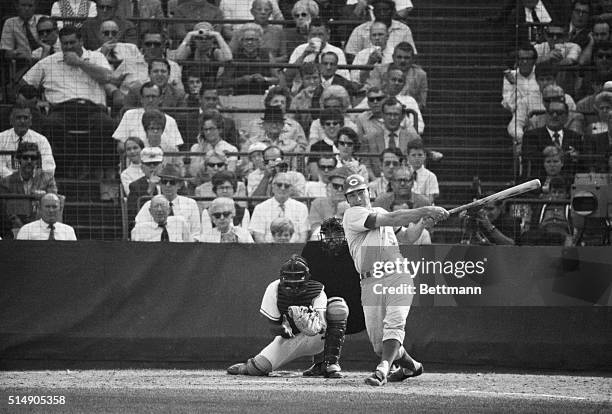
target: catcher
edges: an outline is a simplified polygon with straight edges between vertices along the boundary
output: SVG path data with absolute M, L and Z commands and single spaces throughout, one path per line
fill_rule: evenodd
M 339 362 L 342 347 L 344 343 L 345 334 L 357 333 L 365 329 L 365 323 L 361 300 L 360 278 L 356 270 L 346 242 L 341 220 L 335 217 L 329 217 L 321 223 L 320 240 L 308 242 L 302 251 L 302 256 L 309 263 L 311 278 L 324 284 L 326 292 L 330 297 L 327 309 L 327 328 L 324 351 L 313 357 L 313 365 L 302 374 L 305 376 L 324 376 L 328 378 L 342 378 Z
M 232 365 L 226 370 L 229 374 L 240 375 L 264 376 L 297 358 L 320 353 L 324 348 L 324 336 L 327 326 L 325 317 L 328 300 L 322 284 L 310 279 L 310 274 L 308 266 L 302 257 L 294 255 L 281 266 L 279 279 L 269 284 L 263 297 L 260 312 L 269 319 L 271 326 L 271 331 L 275 336 L 274 340 L 257 355 L 246 362 Z

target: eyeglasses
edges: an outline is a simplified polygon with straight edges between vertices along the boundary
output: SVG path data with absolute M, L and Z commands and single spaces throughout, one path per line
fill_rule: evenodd
M 370 96 L 367 98 L 369 102 L 378 102 L 382 101 L 385 97 L 386 96 Z
M 225 185 L 227 186 L 218 186 L 217 189 L 219 191 L 228 191 L 233 190 L 233 186 L 229 185 Z
M 294 19 L 295 18 L 303 17 L 307 17 L 310 15 L 307 13 L 295 13 L 297 14 L 293 14 Z
M 176 180 L 170 179 L 161 179 L 160 181 L 162 185 L 174 185 L 178 182 Z
M 401 178 L 397 179 L 393 179 L 392 181 L 398 183 L 398 184 L 403 185 L 408 184 L 413 182 L 413 180 L 409 178 Z
M 149 126 L 147 129 L 147 131 L 151 131 L 156 132 L 163 131 L 164 129 L 163 127 L 157 126 Z
M 144 165 L 148 167 L 156 167 L 162 164 L 162 162 L 143 162 L 143 166 Z
M 203 132 L 207 132 L 212 131 L 219 129 L 215 126 L 211 126 L 213 127 L 203 128 L 201 128 L 202 133 Z
M 383 112 L 383 115 L 387 117 L 393 117 L 398 118 L 402 116 L 403 115 L 400 111 L 400 113 L 390 112 L 392 113 L 387 112 Z
M 518 60 L 518 62 L 523 63 L 527 62 L 531 62 L 537 59 L 534 57 L 519 57 Z
M 21 158 L 23 160 L 34 161 L 38 160 L 39 157 L 36 155 L 21 155 L 20 159 Z
M 162 45 L 162 43 L 161 42 L 149 41 L 148 42 L 144 42 L 144 46 L 147 47 L 161 47 Z
M 331 183 L 333 189 L 338 191 L 342 191 L 344 188 L 343 184 Z
M 324 126 L 333 127 L 331 126 L 336 126 L 340 125 L 340 122 L 338 121 L 325 121 L 324 124 Z
M 580 16 L 584 16 L 589 15 L 589 11 L 585 10 L 577 9 L 575 9 L 572 11 Z
M 213 218 L 217 219 L 221 219 L 221 217 L 225 218 L 229 218 L 233 213 L 230 211 L 226 211 L 224 212 L 216 212 L 211 214 Z
M 102 31 L 102 34 L 105 36 L 115 36 L 120 32 L 115 30 L 111 30 L 109 31 Z
M 242 40 L 246 42 L 254 42 L 259 41 L 259 38 L 243 38 Z
M 289 183 L 281 183 L 277 182 L 276 181 L 275 186 L 280 189 L 282 188 L 284 189 L 288 189 L 293 185 Z
M 37 31 L 39 35 L 44 36 L 54 32 L 56 30 L 54 29 L 42 29 Z
M 559 116 L 563 116 L 567 114 L 567 112 L 565 111 L 556 111 L 552 110 L 554 111 L 547 111 L 548 114 L 552 116 L 555 115 Z
M 212 162 L 208 162 L 207 165 L 213 168 L 222 168 L 227 165 L 226 164 L 225 162 L 214 163 Z
M 556 32 L 548 32 L 546 33 L 549 37 L 554 38 L 559 38 L 564 36 L 564 33 Z
M 328 165 L 319 165 L 318 168 L 325 171 L 330 171 L 334 169 L 335 167 L 336 166 Z
M 389 166 L 397 167 L 401 164 L 397 161 L 386 161 L 382 164 L 386 167 L 391 167 Z
M 565 100 L 563 96 L 555 96 L 551 97 L 544 97 L 542 98 L 545 103 L 556 102 L 564 102 Z
M 338 143 L 340 145 L 351 147 L 355 146 L 354 145 L 354 142 L 350 141 L 345 141 L 339 140 Z

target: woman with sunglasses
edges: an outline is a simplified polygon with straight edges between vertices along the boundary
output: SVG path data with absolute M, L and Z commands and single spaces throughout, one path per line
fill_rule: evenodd
M 232 199 L 236 196 L 244 197 L 244 194 L 240 195 L 236 193 L 239 189 L 239 185 L 243 183 L 236 178 L 234 173 L 227 171 L 222 171 L 212 176 L 210 193 L 201 196 L 212 197 L 220 197 Z M 233 218 L 233 224 L 247 230 L 250 222 L 250 213 L 244 206 L 234 201 Z M 211 202 L 208 202 L 208 207 L 202 209 L 201 220 L 203 230 L 214 227 L 215 225 L 214 221 L 211 221 Z M 205 194 L 202 190 L 200 193 Z M 198 205 L 202 208 L 202 204 Z M 197 203 L 203 203 L 200 201 Z
M 308 35 L 310 24 L 313 19 L 317 19 L 319 16 L 319 5 L 313 0 L 299 0 L 292 6 L 291 15 L 295 23 L 295 27 L 286 27 L 284 31 L 286 40 L 286 51 L 293 51 L 298 46 L 308 42 Z
M 227 159 L 223 153 L 209 152 L 205 158 L 205 166 L 197 175 L 196 180 L 203 183 L 195 188 L 194 195 L 200 197 L 212 197 L 216 196 L 213 178 L 220 173 L 229 173 L 236 180 L 236 184 L 233 189 L 232 196 L 246 197 L 246 187 L 243 181 L 238 181 L 235 175 L 227 169 Z M 210 201 L 198 201 L 198 205 L 201 210 L 208 208 L 210 204 Z M 241 201 L 239 205 L 246 206 L 246 202 Z M 228 194 L 223 193 L 223 197 L 228 197 Z
M 337 109 L 331 109 L 322 113 L 320 119 L 318 121 L 322 125 L 323 133 L 320 139 L 310 145 L 309 152 L 330 152 L 337 153 L 338 150 L 335 144 L 337 140 L 340 129 L 344 127 L 345 120 L 341 111 Z M 311 177 L 318 177 L 318 165 L 319 157 L 315 156 L 308 156 L 308 172 Z
M 360 145 L 357 134 L 352 128 L 344 127 L 338 131 L 338 137 L 336 142 L 336 146 L 338 150 L 337 160 L 338 162 L 338 167 L 346 167 L 350 172 L 352 174 L 356 173 L 362 176 L 367 182 L 369 178 L 367 167 L 354 157 L 354 153 L 359 151 Z
M 339 85 L 332 85 L 323 90 L 319 100 L 322 115 L 323 114 L 332 110 L 338 110 L 342 115 L 343 122 L 342 126 L 348 126 L 357 132 L 357 127 L 353 121 L 346 115 L 346 111 L 351 107 L 349 95 L 345 88 Z M 320 119 L 315 119 L 310 126 L 309 141 L 312 144 L 325 138 L 326 134 Z M 331 143 L 335 140 L 335 136 Z
M 231 198 L 219 197 L 213 200 L 210 207 L 210 217 L 206 209 L 203 211 L 202 218 L 203 222 L 202 231 L 196 239 L 197 241 L 209 243 L 254 243 L 253 239 L 249 232 L 242 227 L 236 224 L 236 217 L 235 204 Z M 203 214 L 206 213 L 206 218 Z
M 127 158 L 127 168 L 122 171 L 120 175 L 125 194 L 127 197 L 129 194 L 129 184 L 144 176 L 141 165 L 141 152 L 145 146 L 143 141 L 137 137 L 129 137 L 125 142 L 125 154 Z
M 218 111 L 212 110 L 206 110 L 199 117 L 200 132 L 197 137 L 197 143 L 191 146 L 190 152 L 213 152 L 226 154 L 227 152 L 234 153 L 238 152 L 238 149 L 223 139 L 224 123 L 223 117 Z M 204 167 L 204 157 L 200 156 L 190 156 L 189 172 L 192 176 L 196 176 L 199 171 Z M 229 171 L 236 171 L 237 160 L 237 156 L 231 156 L 224 160 Z

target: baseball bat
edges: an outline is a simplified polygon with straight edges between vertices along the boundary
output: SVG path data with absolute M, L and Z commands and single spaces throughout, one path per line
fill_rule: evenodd
M 467 210 L 483 206 L 489 203 L 506 199 L 531 191 L 541 188 L 541 183 L 539 179 L 534 179 L 527 182 L 520 184 L 514 186 L 498 192 L 486 197 L 479 199 L 467 204 L 459 206 L 448 211 L 451 214 L 455 214 Z

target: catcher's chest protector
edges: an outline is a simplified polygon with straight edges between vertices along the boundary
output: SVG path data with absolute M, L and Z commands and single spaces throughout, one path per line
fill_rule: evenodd
M 312 280 L 306 280 L 303 289 L 299 294 L 293 295 L 289 294 L 286 290 L 279 287 L 277 293 L 277 305 L 280 313 L 287 316 L 294 333 L 298 333 L 299 331 L 288 314 L 288 306 L 305 306 L 307 307 L 312 305 L 314 299 L 320 294 L 324 287 L 320 282 Z

